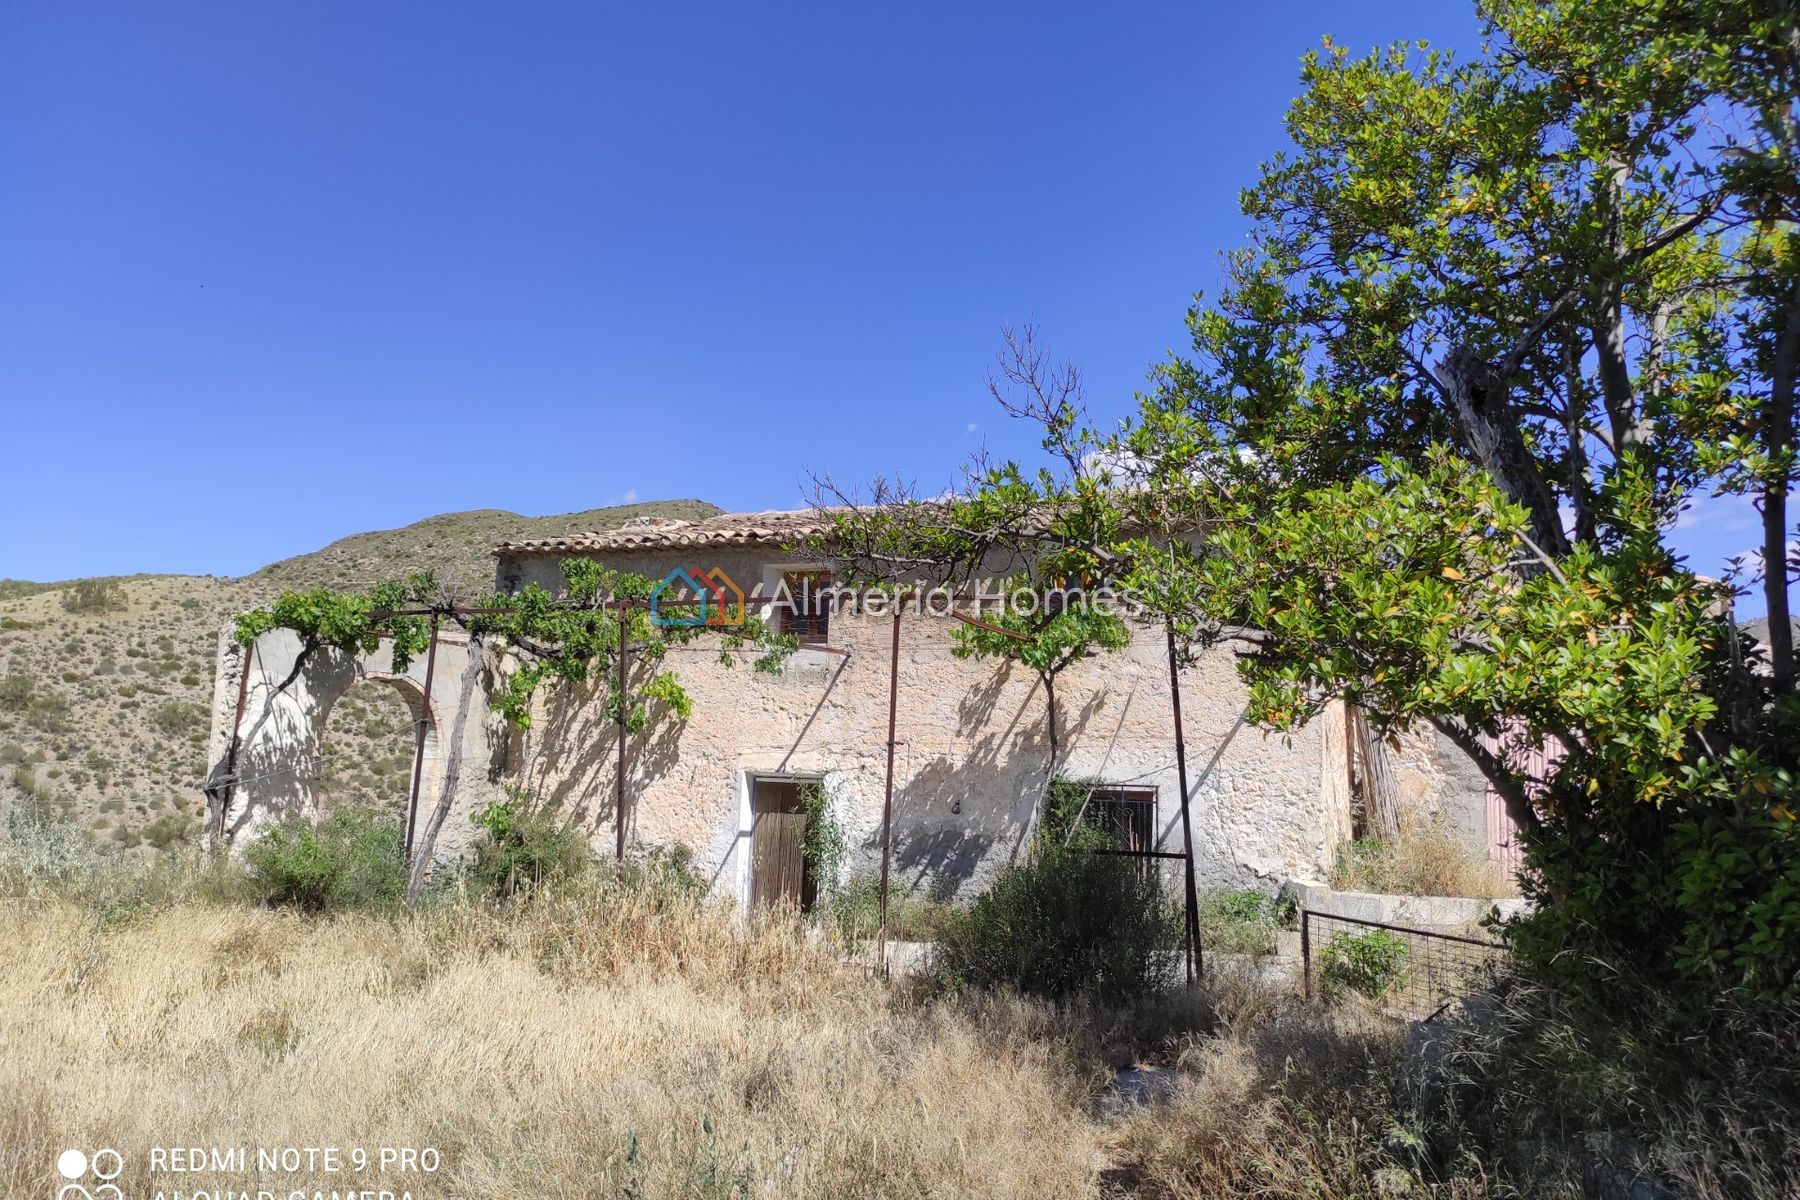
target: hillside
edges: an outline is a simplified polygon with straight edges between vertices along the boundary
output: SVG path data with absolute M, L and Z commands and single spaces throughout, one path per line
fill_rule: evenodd
M 494 509 L 433 516 L 402 528 L 351 535 L 309 554 L 281 560 L 244 577 L 149 575 L 55 583 L 0 580 L 0 808 L 9 809 L 23 796 L 37 796 L 124 846 L 196 838 L 205 808 L 200 788 L 218 632 L 233 613 L 268 602 L 285 590 L 311 586 L 364 587 L 385 578 L 430 569 L 461 595 L 475 596 L 492 586 L 491 546 L 507 539 L 610 528 L 638 516 L 704 517 L 720 510 L 700 500 L 631 504 L 555 516 L 529 517 Z M 333 712 L 326 731 L 325 794 L 402 802 L 410 774 L 411 718 L 391 690 L 355 688 Z

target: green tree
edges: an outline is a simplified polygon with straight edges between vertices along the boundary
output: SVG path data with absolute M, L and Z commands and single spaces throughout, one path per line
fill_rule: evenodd
M 1546 970 L 1603 956 L 1661 978 L 1791 997 L 1800 993 L 1800 837 L 1795 822 L 1800 716 L 1788 630 L 1795 448 L 1794 377 L 1800 350 L 1800 29 L 1792 7 L 1753 0 L 1489 0 L 1482 53 L 1465 61 L 1419 44 L 1354 57 L 1331 42 L 1306 58 L 1284 150 L 1244 196 L 1254 247 L 1231 259 L 1222 293 L 1190 311 L 1191 350 L 1165 364 L 1123 428 L 1098 433 L 1067 403 L 1008 406 L 1043 426 L 1049 466 L 984 465 L 966 494 L 929 504 L 905 500 L 845 523 L 858 550 L 889 564 L 920 554 L 972 562 L 1008 548 L 1110 577 L 1193 646 L 1228 640 L 1239 646 L 1254 720 L 1289 729 L 1345 697 L 1379 728 L 1430 720 L 1475 758 L 1527 833 L 1528 887 L 1542 907 L 1515 931 L 1518 947 Z M 1768 672 L 1750 670 L 1719 585 L 1697 578 L 1666 537 L 1680 511 L 1706 492 L 1751 494 L 1764 515 L 1764 553 L 1746 581 L 1761 588 L 1774 631 Z M 1524 752 L 1548 740 L 1565 752 L 1552 777 L 1528 795 Z

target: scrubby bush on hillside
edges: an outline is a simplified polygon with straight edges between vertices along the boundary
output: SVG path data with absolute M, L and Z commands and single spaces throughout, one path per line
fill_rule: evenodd
M 23 711 L 29 708 L 36 692 L 36 681 L 32 676 L 21 673 L 10 673 L 0 678 L 0 709 Z
M 1179 914 L 1166 902 L 1156 877 L 1130 859 L 1084 853 L 1051 844 L 1042 846 L 1030 863 L 1003 868 L 988 891 L 947 920 L 939 941 L 939 968 L 948 982 L 979 987 L 1010 986 L 1027 993 L 1057 998 L 1086 994 L 1108 1001 L 1165 991 L 1173 984 L 1182 940 Z
M 291 906 L 314 912 L 344 908 L 377 908 L 399 903 L 405 898 L 406 882 L 401 856 L 402 830 L 398 818 L 363 806 L 343 805 L 315 823 L 299 815 L 266 827 L 251 844 L 244 857 L 249 890 L 258 901 L 273 906 Z
M 118 581 L 109 579 L 89 579 L 79 581 L 64 590 L 61 603 L 65 611 L 80 613 L 91 613 L 123 611 L 128 607 L 125 591 Z
M 151 715 L 151 722 L 158 732 L 170 736 L 176 736 L 197 731 L 204 732 L 207 713 L 206 707 L 198 703 L 170 699 L 158 705 Z

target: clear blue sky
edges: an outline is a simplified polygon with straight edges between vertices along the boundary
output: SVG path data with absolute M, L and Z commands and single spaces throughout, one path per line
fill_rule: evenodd
M 0 470 L 0 576 L 46 579 L 147 570 L 237 574 L 350 533 L 471 507 L 549 514 L 633 499 L 697 496 L 734 509 L 797 506 L 808 467 L 851 480 L 896 473 L 936 488 L 984 440 L 998 453 L 1025 449 L 982 388 L 1003 325 L 1029 321 L 1086 370 L 1096 414 L 1123 411 L 1149 364 L 1180 343 L 1190 294 L 1217 285 L 1219 253 L 1244 241 L 1235 196 L 1277 146 L 1300 55 L 1326 33 L 1356 48 L 1413 36 L 1475 50 L 1473 11 L 1461 2 L 1104 5 L 113 3 L 12 1 L 0 11 L 0 395 L 7 449 Z M 1727 511 L 1689 526 L 1710 560 L 1756 541 Z

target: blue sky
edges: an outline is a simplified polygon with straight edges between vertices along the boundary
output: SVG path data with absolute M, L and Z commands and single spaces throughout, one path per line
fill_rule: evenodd
M 97 4 L 14 0 L 0 18 L 0 396 L 11 446 L 0 474 L 0 576 L 46 579 L 147 570 L 237 574 L 350 533 L 471 507 L 549 514 L 627 500 L 695 496 L 735 509 L 797 506 L 808 468 L 851 480 L 896 473 L 935 490 L 980 444 L 1005 455 L 1030 445 L 988 402 L 983 383 L 1004 325 L 1028 322 L 1084 368 L 1097 416 L 1125 410 L 1148 365 L 1179 344 L 1190 294 L 1217 285 L 1219 255 L 1245 239 L 1235 196 L 1277 146 L 1300 55 L 1326 33 L 1356 48 L 1413 36 L 1475 49 L 1473 13 L 1463 4 L 889 5 Z M 1679 534 L 1707 566 L 1757 541 L 1738 507 L 1705 510 Z

